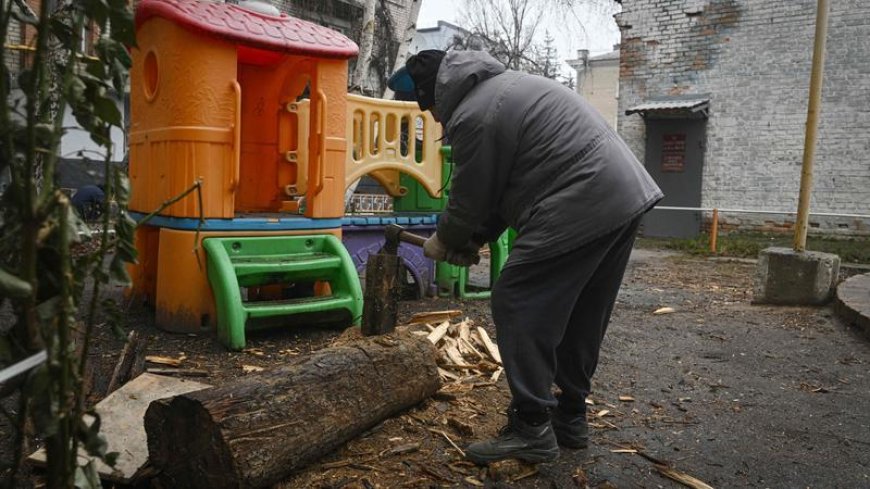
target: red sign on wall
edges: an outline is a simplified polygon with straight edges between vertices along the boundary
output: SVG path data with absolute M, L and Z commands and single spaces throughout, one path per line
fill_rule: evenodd
M 685 168 L 686 140 L 686 134 L 663 134 L 661 172 L 683 172 Z

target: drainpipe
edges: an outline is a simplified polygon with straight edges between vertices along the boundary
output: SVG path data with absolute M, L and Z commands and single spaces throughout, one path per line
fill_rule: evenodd
M 818 0 L 812 71 L 810 85 L 809 101 L 805 141 L 797 218 L 795 226 L 794 245 L 794 250 L 798 252 L 805 252 L 808 227 L 810 200 L 812 189 L 814 155 L 816 147 L 819 116 L 821 101 L 828 21 L 829 5 L 828 0 Z

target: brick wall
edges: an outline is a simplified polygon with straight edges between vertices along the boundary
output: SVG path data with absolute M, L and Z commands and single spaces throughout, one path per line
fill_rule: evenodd
M 623 12 L 616 16 L 622 35 L 618 130 L 641 159 L 644 155 L 645 122 L 639 115 L 625 116 L 624 111 L 650 97 L 710 93 L 710 103 L 702 194 L 704 207 L 791 211 L 797 208 L 813 44 L 816 0 L 623 0 Z M 826 213 L 870 214 L 870 3 L 865 0 L 841 0 L 831 3 L 822 110 L 811 211 Z M 813 230 L 870 234 L 870 219 L 812 217 Z M 728 218 L 744 227 L 788 227 L 795 217 L 771 215 L 741 215 Z

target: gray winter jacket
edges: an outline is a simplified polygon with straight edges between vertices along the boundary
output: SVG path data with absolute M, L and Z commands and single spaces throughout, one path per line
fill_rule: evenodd
M 496 239 L 509 224 L 518 234 L 510 258 L 511 263 L 541 260 L 571 251 L 623 225 L 651 208 L 664 195 L 622 140 L 598 113 L 580 95 L 556 82 L 543 77 L 510 71 L 484 51 L 452 51 L 447 53 L 439 69 L 436 82 L 434 111 L 446 128 L 446 134 L 453 149 L 454 166 L 448 204 L 438 223 L 437 235 L 450 248 L 464 247 L 472 238 L 479 243 Z

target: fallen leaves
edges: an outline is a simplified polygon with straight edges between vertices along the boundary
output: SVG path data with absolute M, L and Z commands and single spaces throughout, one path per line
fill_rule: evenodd
M 799 387 L 801 390 L 812 393 L 829 393 L 830 390 L 822 386 L 805 382 L 802 382 Z

